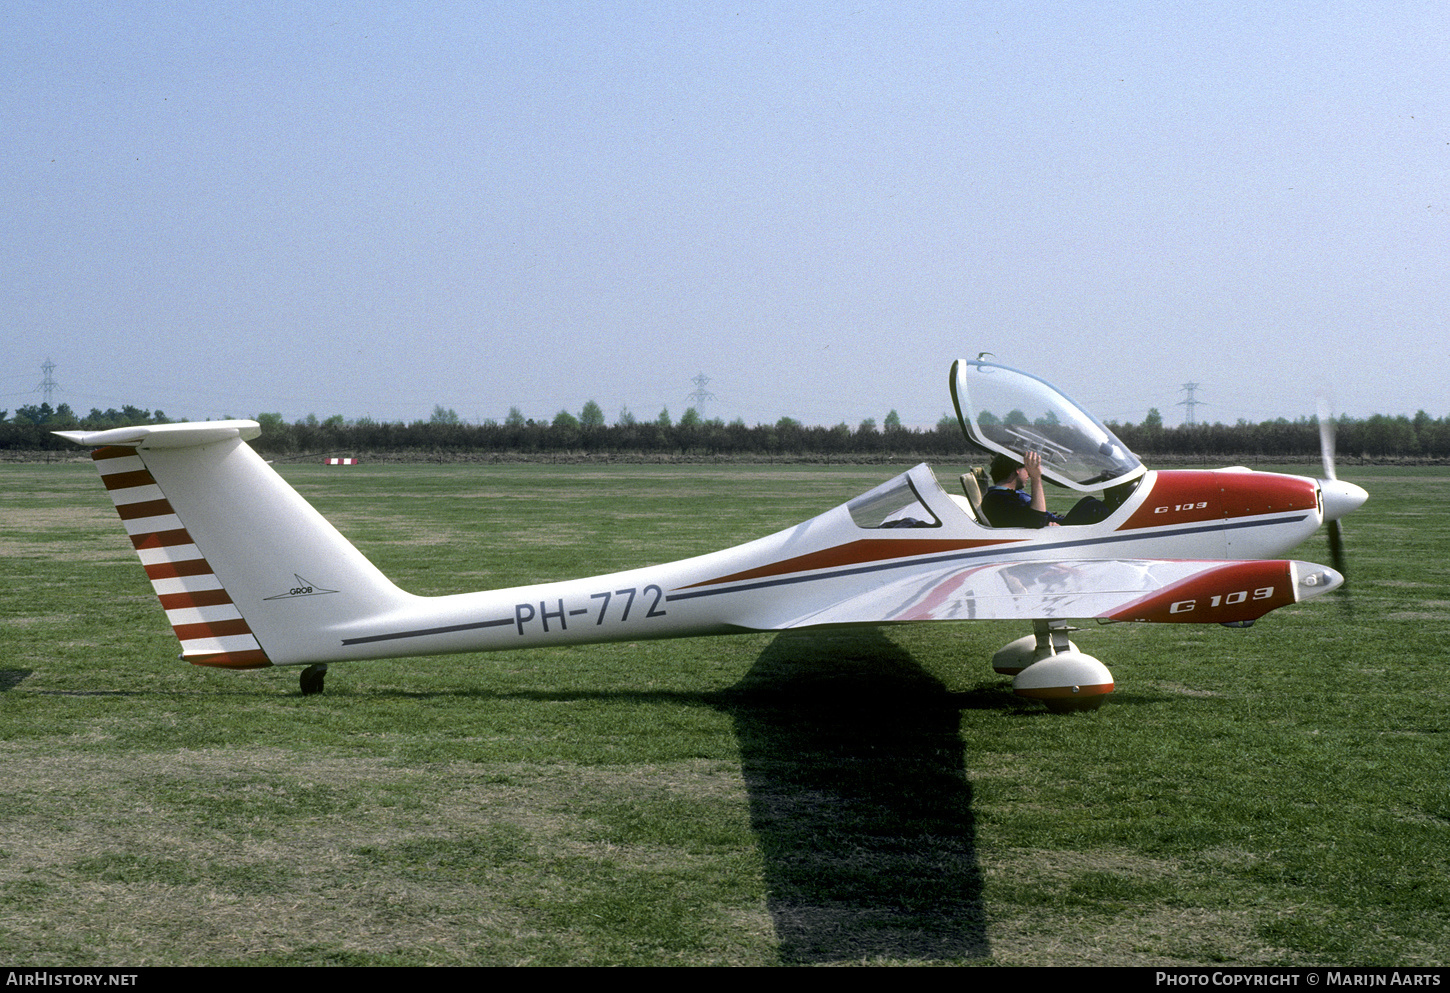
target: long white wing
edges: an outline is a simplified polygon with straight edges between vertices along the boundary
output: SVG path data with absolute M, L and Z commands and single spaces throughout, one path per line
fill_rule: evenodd
M 1005 561 L 904 571 L 899 578 L 793 618 L 787 627 L 850 623 L 958 620 L 1079 618 L 1188 623 L 1238 623 L 1254 620 L 1271 610 L 1338 587 L 1343 578 L 1322 566 L 1290 560 L 1178 560 L 1116 559 L 1075 561 Z

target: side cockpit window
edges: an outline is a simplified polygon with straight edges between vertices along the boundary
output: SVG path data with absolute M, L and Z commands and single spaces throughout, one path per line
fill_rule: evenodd
M 901 475 L 849 502 L 847 508 L 856 526 L 866 529 L 903 528 L 932 528 L 941 526 L 941 521 L 923 502 L 907 475 Z

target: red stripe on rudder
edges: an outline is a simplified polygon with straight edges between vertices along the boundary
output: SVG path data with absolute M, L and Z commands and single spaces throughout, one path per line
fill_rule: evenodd
M 137 451 L 134 447 L 114 446 L 106 446 L 92 450 L 91 458 L 96 461 L 114 458 L 137 456 Z
M 194 544 L 194 540 L 184 528 L 178 529 L 134 535 L 131 538 L 133 545 L 137 550 Z
M 173 562 L 157 563 L 144 566 L 147 576 L 152 580 L 173 579 L 187 576 L 214 575 L 213 571 L 209 564 L 203 559 L 198 558 Z
M 176 635 L 181 642 L 197 639 L 252 634 L 245 620 L 241 618 L 233 619 L 172 625 Z
M 160 594 L 159 599 L 163 608 L 167 610 L 185 608 L 191 608 L 232 604 L 232 600 L 224 589 L 206 590 Z
M 258 649 L 236 652 L 223 652 L 204 655 L 183 655 L 184 659 L 194 665 L 236 669 L 252 669 L 269 667 L 273 665 L 262 650 Z
M 168 501 L 163 499 L 118 505 L 117 510 L 122 520 L 133 520 L 170 515 L 175 513 Z
M 148 469 L 138 470 L 105 474 L 101 476 L 103 484 L 108 491 L 157 484 Z

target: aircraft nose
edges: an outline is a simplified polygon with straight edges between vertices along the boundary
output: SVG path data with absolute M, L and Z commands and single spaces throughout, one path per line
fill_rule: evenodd
M 1364 489 L 1352 483 L 1336 479 L 1318 479 L 1318 484 L 1321 491 L 1325 521 L 1335 521 L 1357 509 L 1367 500 L 1368 494 Z

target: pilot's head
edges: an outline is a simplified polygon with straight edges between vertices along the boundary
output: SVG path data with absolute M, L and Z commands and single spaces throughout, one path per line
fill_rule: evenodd
M 1001 484 L 1023 467 L 1023 462 L 1004 454 L 997 454 L 992 460 L 989 467 L 989 473 L 994 485 Z

